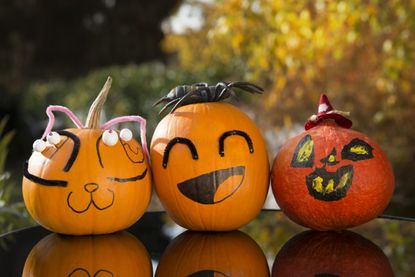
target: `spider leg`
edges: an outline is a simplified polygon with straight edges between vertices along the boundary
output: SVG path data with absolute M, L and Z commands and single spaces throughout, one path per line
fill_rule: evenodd
M 169 102 L 164 106 L 163 107 L 160 111 L 159 114 L 162 114 L 166 109 L 180 100 L 180 98 L 177 98 Z
M 214 100 L 217 101 L 222 100 L 223 98 L 224 93 L 228 91 L 229 89 L 228 84 L 224 82 L 220 82 L 216 84 L 215 88 L 215 92 L 217 92 L 219 88 L 223 88 L 222 89 L 217 96 Z
M 265 91 L 262 88 L 254 84 L 248 82 L 236 81 L 234 82 L 230 82 L 232 83 L 228 84 L 228 87 L 234 87 L 247 91 L 251 93 L 256 93 L 261 94 Z
M 200 91 L 201 90 L 195 89 L 190 91 L 182 97 L 180 99 L 171 110 L 170 113 L 172 113 L 183 104 L 185 103 L 183 102 L 191 96 Z
M 164 102 L 168 101 L 168 97 L 166 96 L 164 96 L 158 100 L 154 103 L 153 102 L 152 107 L 154 107 L 163 102 Z

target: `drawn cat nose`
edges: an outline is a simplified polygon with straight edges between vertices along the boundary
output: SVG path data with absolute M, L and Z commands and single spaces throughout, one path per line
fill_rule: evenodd
M 84 188 L 87 192 L 91 193 L 95 191 L 99 188 L 99 185 L 95 183 L 89 183 L 85 185 Z

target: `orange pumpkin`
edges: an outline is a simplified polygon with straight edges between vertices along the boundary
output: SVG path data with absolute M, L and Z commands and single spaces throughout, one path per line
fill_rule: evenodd
M 99 113 L 110 87 L 111 79 L 109 79 L 96 101 L 91 108 L 85 128 L 70 112 L 71 117 L 79 127 L 56 132 L 50 132 L 53 122 L 53 111 L 68 111 L 66 107 L 54 106 L 49 107 L 47 111 L 51 119 L 44 135 L 49 141 L 37 140 L 34 145 L 35 150 L 25 166 L 23 182 L 23 195 L 25 204 L 29 212 L 36 221 L 47 229 L 60 233 L 77 235 L 110 233 L 127 228 L 138 220 L 144 212 L 150 200 L 151 194 L 151 184 L 150 169 L 144 152 L 139 143 L 131 137 L 131 131 L 124 129 L 120 132 L 108 129 L 114 122 L 131 121 L 138 117 L 120 117 L 100 126 L 99 121 Z M 142 141 L 145 145 L 145 133 L 142 131 Z
M 328 232 L 306 231 L 295 236 L 286 243 L 277 255 L 274 262 L 272 270 L 272 276 L 284 277 L 299 276 L 333 277 L 340 276 L 342 277 L 363 276 L 392 277 L 394 274 L 388 259 L 379 247 L 365 238 L 355 233 L 349 231 L 335 232 Z
M 356 131 L 344 127 L 351 127 L 351 122 L 339 112 L 333 110 L 326 97 L 322 96 L 320 102 L 319 115 L 313 116 L 306 126 L 308 130 L 292 138 L 281 148 L 274 161 L 272 169 L 272 189 L 278 204 L 284 213 L 291 219 L 301 225 L 318 230 L 335 230 L 353 227 L 371 220 L 381 214 L 386 207 L 392 195 L 394 188 L 394 180 L 392 168 L 384 152 L 372 139 Z
M 156 192 L 166 210 L 175 222 L 186 228 L 194 230 L 213 230 L 220 231 L 237 229 L 251 221 L 260 211 L 264 203 L 269 183 L 269 166 L 266 148 L 263 138 L 255 125 L 245 114 L 230 104 L 213 102 L 206 102 L 202 101 L 181 106 L 163 118 L 155 130 L 151 144 L 152 169 L 154 176 Z
M 148 253 L 145 248 L 139 240 L 127 232 L 109 235 L 97 236 L 85 236 L 75 237 L 52 234 L 48 235 L 35 245 L 26 259 L 22 276 L 27 277 L 64 276 L 71 276 L 69 277 L 81 276 L 152 276 L 152 264 Z
M 264 277 L 269 276 L 269 271 L 266 259 L 262 251 L 255 241 L 245 234 L 239 231 L 220 233 L 207 233 L 187 231 L 173 240 L 163 254 L 156 271 L 156 277 L 209 276 L 219 276 L 223 277 L 228 276 L 253 276 Z

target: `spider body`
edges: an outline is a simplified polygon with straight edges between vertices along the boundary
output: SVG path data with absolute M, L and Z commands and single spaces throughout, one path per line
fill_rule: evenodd
M 224 82 L 220 82 L 215 85 L 210 85 L 206 83 L 197 83 L 190 85 L 182 85 L 174 88 L 165 96 L 159 99 L 153 106 L 155 106 L 161 103 L 166 103 L 159 113 L 162 114 L 167 109 L 172 106 L 171 113 L 181 106 L 197 103 L 208 102 L 218 102 L 230 97 L 234 94 L 233 88 L 237 88 L 252 93 L 263 93 L 263 89 L 260 87 L 248 82 L 236 81 L 231 83 Z

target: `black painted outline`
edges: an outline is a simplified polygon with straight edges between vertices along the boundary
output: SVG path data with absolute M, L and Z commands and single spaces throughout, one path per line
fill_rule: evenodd
M 73 276 L 71 275 L 79 271 L 81 271 L 89 275 L 88 276 L 88 277 L 92 277 L 91 276 L 88 270 L 87 270 L 83 268 L 79 267 L 80 268 L 75 268 L 72 272 L 68 274 L 68 277 L 69 277 Z M 105 272 L 111 275 L 111 276 L 115 276 L 113 275 L 115 274 L 110 271 L 105 269 L 100 269 L 92 276 L 95 277 L 100 273 L 103 272 Z
M 81 143 L 79 137 L 78 137 L 74 134 L 68 131 L 62 130 L 61 131 L 57 131 L 57 133 L 61 135 L 66 136 L 73 140 L 74 145 L 73 148 L 71 155 L 67 163 L 63 169 L 64 172 L 68 172 L 74 163 L 78 155 L 80 149 L 80 145 Z
M 185 144 L 189 149 L 192 155 L 192 158 L 195 160 L 199 159 L 198 158 L 198 154 L 195 146 L 190 139 L 185 138 L 181 137 L 176 137 L 169 141 L 169 142 L 166 146 L 165 150 L 164 151 L 162 163 L 163 168 L 166 168 L 167 166 L 168 161 L 170 152 L 173 146 L 178 143 L 183 144 Z
M 110 181 L 121 182 L 119 183 L 130 182 L 140 180 L 144 178 L 146 176 L 147 172 L 147 168 L 146 167 L 142 174 L 133 177 L 125 178 L 111 177 L 107 177 Z
M 311 136 L 311 135 L 308 134 L 302 138 L 296 147 L 292 158 L 291 165 L 292 167 L 297 168 L 308 168 L 313 166 L 314 162 L 314 145 L 311 153 L 307 161 L 303 162 L 299 162 L 297 161 L 298 155 L 298 153 L 301 149 L 304 144 L 311 140 L 312 142 L 313 140 Z
M 371 159 L 374 157 L 373 154 L 373 150 L 374 148 L 366 142 L 360 139 L 356 138 L 353 138 L 348 144 L 343 147 L 341 155 L 342 159 L 356 161 L 354 162 L 359 161 Z M 353 146 L 361 146 L 368 150 L 368 154 L 359 154 L 353 153 L 350 151 Z
M 224 157 L 224 141 L 227 137 L 231 136 L 236 135 L 243 137 L 246 141 L 249 149 L 249 152 L 252 154 L 254 151 L 253 144 L 251 139 L 247 133 L 239 130 L 231 130 L 222 134 L 220 138 L 219 139 L 219 153 L 221 157 Z
M 102 133 L 98 138 L 96 144 L 96 150 L 98 158 L 99 163 L 101 167 L 101 168 L 105 168 L 104 167 L 100 153 L 99 148 L 99 144 L 102 139 Z
M 186 197 L 191 200 L 200 204 L 208 204 L 206 205 L 216 204 L 222 202 L 230 197 L 238 191 L 244 181 L 245 175 L 245 166 L 238 166 L 229 168 L 216 170 L 212 172 L 206 173 L 177 184 L 179 191 Z M 240 183 L 236 186 L 232 192 L 221 199 L 215 202 L 214 201 L 214 197 L 220 185 L 233 176 L 242 176 Z
M 128 146 L 129 150 L 136 155 L 138 155 L 140 151 L 139 152 L 139 147 L 136 148 L 136 151 L 135 151 L 132 149 L 130 144 L 126 142 L 121 142 L 122 145 L 126 155 L 131 162 L 135 164 L 139 163 L 143 163 L 145 159 L 144 157 L 144 153 L 142 151 L 142 159 L 137 161 L 134 161 L 130 156 L 127 151 L 126 146 Z
M 86 212 L 90 207 L 92 205 L 97 209 L 101 211 L 106 209 L 112 206 L 114 202 L 115 196 L 115 192 L 107 188 L 106 190 L 112 193 L 112 198 L 111 203 L 104 207 L 99 207 L 95 202 L 93 198 L 93 192 L 97 190 L 99 187 L 99 185 L 97 183 L 98 187 L 94 190 L 90 192 L 88 192 L 90 195 L 90 201 L 85 209 L 81 210 L 77 210 L 71 206 L 70 202 L 70 198 L 73 192 L 72 191 L 68 194 L 67 199 L 67 204 L 70 209 L 78 214 Z
M 334 172 L 330 172 L 325 169 L 325 167 L 321 168 L 316 168 L 313 172 L 306 176 L 306 184 L 310 195 L 314 197 L 315 199 L 323 201 L 336 201 L 340 200 L 345 197 L 352 184 L 353 180 L 354 173 L 354 169 L 352 165 L 346 165 L 341 167 Z M 323 177 L 323 182 L 327 184 L 327 180 L 333 179 L 336 185 L 338 185 L 339 180 L 343 175 L 343 174 L 348 172 L 350 175 L 344 187 L 340 189 L 336 189 L 332 192 L 327 194 L 321 193 L 313 189 L 312 185 L 312 181 L 317 177 Z
M 24 164 L 24 170 L 23 174 L 25 178 L 29 179 L 31 181 L 40 185 L 50 186 L 67 187 L 68 183 L 67 181 L 59 180 L 50 180 L 44 179 L 40 177 L 33 175 L 28 171 L 28 162 L 27 160 Z
M 320 162 L 326 165 L 330 165 L 331 166 L 335 165 L 339 163 L 339 161 L 337 161 L 337 159 L 334 160 L 336 161 L 330 162 L 329 160 L 330 156 L 334 156 L 336 158 L 336 153 L 337 155 L 336 148 L 332 148 L 334 149 L 331 151 L 329 155 L 328 155 L 324 158 L 320 160 Z

